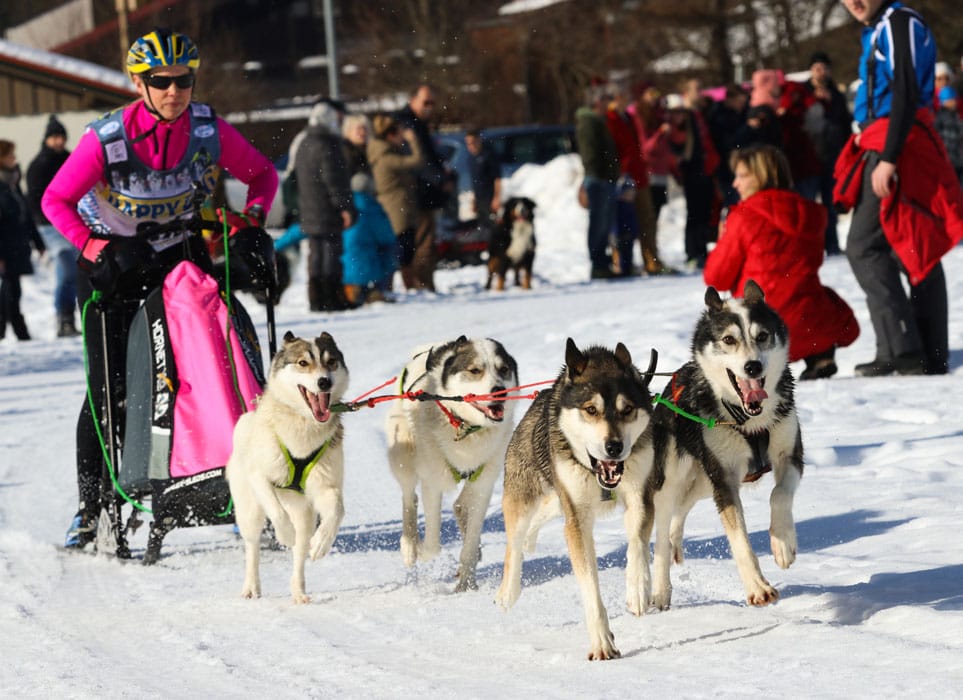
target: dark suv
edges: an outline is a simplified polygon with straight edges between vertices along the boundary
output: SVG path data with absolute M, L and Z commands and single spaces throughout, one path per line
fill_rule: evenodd
M 489 231 L 475 222 L 459 218 L 458 195 L 472 190 L 463 130 L 439 134 L 436 139 L 440 153 L 456 175 L 457 190 L 441 215 L 437 240 L 439 259 L 456 264 L 479 264 L 484 260 L 489 238 Z M 501 178 L 508 178 L 524 164 L 544 165 L 558 156 L 576 152 L 574 127 L 570 125 L 524 125 L 522 126 L 495 127 L 482 130 L 482 139 L 495 151 L 501 165 Z

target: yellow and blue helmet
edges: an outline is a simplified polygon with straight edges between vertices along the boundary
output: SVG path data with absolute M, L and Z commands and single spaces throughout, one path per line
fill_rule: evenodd
M 193 71 L 198 68 L 200 61 L 196 45 L 185 35 L 166 29 L 157 29 L 137 39 L 128 50 L 126 65 L 129 72 L 138 74 L 166 66 L 184 65 Z

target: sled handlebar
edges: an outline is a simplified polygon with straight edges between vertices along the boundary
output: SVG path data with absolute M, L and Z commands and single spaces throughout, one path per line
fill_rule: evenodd
M 205 219 L 202 214 L 207 195 L 201 187 L 199 182 L 195 181 L 193 185 L 192 205 L 193 211 L 190 217 L 173 219 L 163 223 L 152 221 L 141 222 L 137 227 L 137 237 L 149 238 L 164 234 L 185 232 L 197 235 L 206 231 L 217 232 L 226 225 L 228 229 L 235 230 L 246 226 L 259 225 L 259 222 L 255 222 L 245 213 L 237 212 L 226 207 L 220 207 L 215 210 L 218 218 L 212 219 Z

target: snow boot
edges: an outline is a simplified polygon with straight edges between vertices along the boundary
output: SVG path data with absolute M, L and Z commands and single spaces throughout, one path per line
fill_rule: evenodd
M 73 518 L 66 534 L 64 546 L 67 549 L 82 549 L 96 538 L 97 532 L 97 517 L 85 512 L 81 509 Z

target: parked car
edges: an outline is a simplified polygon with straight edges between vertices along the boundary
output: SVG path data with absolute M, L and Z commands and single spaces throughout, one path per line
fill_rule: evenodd
M 436 142 L 442 157 L 455 174 L 457 190 L 441 214 L 436 244 L 439 260 L 454 264 L 480 264 L 486 259 L 489 236 L 488 228 L 480 224 L 459 204 L 472 189 L 467 149 L 464 143 L 464 130 L 437 134 Z M 502 179 L 507 179 L 524 164 L 545 164 L 558 156 L 576 152 L 575 131 L 573 125 L 525 125 L 521 126 L 497 127 L 481 130 L 482 139 L 493 149 L 500 163 Z

